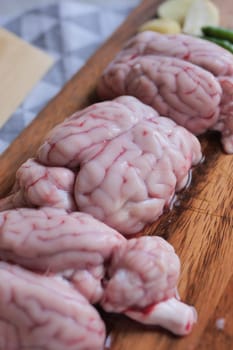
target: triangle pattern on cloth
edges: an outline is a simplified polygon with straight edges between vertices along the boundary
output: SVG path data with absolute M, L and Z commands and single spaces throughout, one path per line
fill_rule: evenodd
M 43 15 L 44 14 L 45 14 L 50 17 L 57 19 L 59 18 L 59 16 L 58 5 L 56 4 L 51 4 L 53 5 L 49 5 L 44 8 L 43 7 L 38 9 L 37 8 L 37 13 L 39 13 Z
M 38 106 L 42 106 L 44 105 L 52 98 L 58 93 L 59 89 L 59 87 L 58 87 L 43 80 L 41 80 L 30 93 L 25 101 L 21 106 L 25 109 L 32 109 Z
M 74 55 L 74 54 L 81 59 L 85 60 L 85 61 L 90 58 L 90 57 L 98 48 L 100 44 L 101 43 L 96 43 L 94 46 L 93 44 L 85 46 L 71 53 Z
M 64 54 L 63 47 L 63 41 L 61 35 L 60 29 L 60 25 L 58 22 L 53 28 L 49 30 L 45 33 L 41 34 L 37 39 L 32 42 L 32 44 L 48 52 L 53 52 L 54 56 L 60 57 Z
M 21 18 L 19 17 L 16 18 L 8 22 L 4 27 L 5 28 L 11 32 L 19 36 L 21 36 Z
M 1 128 L 0 135 L 0 139 L 7 142 L 12 142 L 24 128 L 25 126 L 23 117 L 22 112 L 19 108 L 11 117 L 5 125 Z
M 54 65 L 51 70 L 47 73 L 43 80 L 48 83 L 56 86 L 61 89 L 65 82 L 65 75 L 64 66 L 62 60 L 63 59 L 59 59 Z
M 92 4 L 88 4 L 79 2 L 71 1 L 64 1 L 66 2 L 61 2 L 59 5 L 59 13 L 61 18 L 76 18 L 76 16 L 85 15 L 95 12 L 98 12 L 99 8 L 97 5 Z
M 104 39 L 105 39 L 116 30 L 117 27 L 124 21 L 125 17 L 123 14 L 116 13 L 112 11 L 109 11 L 105 12 L 99 12 L 100 20 L 101 33 Z
M 101 33 L 101 28 L 99 18 L 99 13 L 97 12 L 93 12 L 93 13 L 78 15 L 74 18 L 71 18 L 70 21 L 83 28 L 100 35 Z
M 0 140 L 0 153 L 2 153 L 6 150 L 10 143 L 1 139 Z
M 98 33 L 93 32 L 85 29 L 78 25 L 72 22 L 68 21 L 62 21 L 60 25 L 61 34 L 63 45 L 64 51 L 62 52 L 71 52 L 85 46 L 99 42 L 100 39 Z
M 44 33 L 45 33 L 53 27 L 54 27 L 57 22 L 57 20 L 44 14 L 43 15 L 35 13 L 31 13 L 26 15 L 22 18 L 21 25 L 21 34 L 24 39 L 25 40 L 31 42 L 40 36 Z
M 75 56 L 77 55 L 68 55 L 62 59 L 62 62 L 64 67 L 65 77 L 66 81 L 70 79 L 76 73 L 77 73 L 80 68 L 84 65 L 85 61 L 77 57 Z
M 23 118 L 25 127 L 31 123 L 35 117 L 36 115 L 36 113 L 30 110 L 26 109 L 25 109 L 21 107 L 21 108 L 18 109 L 16 113 L 18 114 L 18 117 L 22 117 Z M 20 116 L 19 114 L 20 112 Z

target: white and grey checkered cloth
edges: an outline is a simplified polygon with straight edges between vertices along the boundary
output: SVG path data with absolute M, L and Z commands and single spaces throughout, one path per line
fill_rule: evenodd
M 4 27 L 33 45 L 40 48 L 54 57 L 55 61 L 54 65 L 39 83 L 34 88 L 4 126 L 0 130 L 0 153 L 4 151 L 22 130 L 35 118 L 38 113 L 48 102 L 77 71 L 84 65 L 86 61 L 106 39 L 123 21 L 133 8 L 128 6 L 106 7 L 104 5 L 88 4 L 83 2 L 65 1 L 58 4 L 51 5 L 41 8 L 33 9 L 26 12 L 17 17 L 2 21 Z

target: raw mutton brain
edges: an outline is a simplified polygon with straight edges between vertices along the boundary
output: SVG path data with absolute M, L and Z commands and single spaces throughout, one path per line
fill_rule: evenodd
M 66 281 L 55 276 L 46 277 L 48 276 L 37 275 L 18 266 L 0 262 L 0 308 L 1 312 L 0 327 L 0 348 L 6 350 L 19 350 L 23 349 L 42 350 L 103 350 L 105 339 L 105 326 L 98 313 L 94 307 L 90 304 L 86 298 L 79 293 Z
M 78 209 L 73 198 L 73 189 L 75 178 L 74 172 L 64 167 L 51 167 L 42 165 L 33 159 L 28 159 L 17 171 L 15 184 L 12 191 L 13 193 L 7 197 L 0 200 L 0 209 L 5 210 L 13 208 L 26 207 L 41 207 L 46 206 L 51 207 L 62 208 L 68 211 L 74 211 Z
M 195 134 L 199 134 L 209 129 L 220 131 L 222 136 L 221 140 L 226 153 L 233 153 L 233 55 L 224 49 L 215 44 L 205 40 L 181 34 L 175 35 L 163 35 L 153 32 L 143 32 L 131 39 L 104 72 L 98 87 L 99 95 L 103 98 L 112 98 L 124 94 L 132 95 L 151 105 L 161 114 L 172 118 L 179 124 L 184 126 Z
M 158 55 L 179 58 L 199 66 L 214 74 L 214 76 L 229 76 L 233 75 L 233 57 L 230 52 L 215 44 L 209 41 L 204 40 L 200 38 L 183 34 L 172 35 L 168 34 L 165 35 L 150 31 L 145 31 L 135 36 L 128 41 L 121 52 L 116 57 L 115 61 L 127 61 L 138 56 L 145 55 Z
M 59 273 L 73 281 L 73 282 L 80 291 L 85 286 L 85 296 L 93 303 L 97 301 L 102 295 L 102 287 L 100 282 L 104 275 L 103 266 L 105 261 L 109 260 L 114 250 L 125 241 L 124 237 L 116 231 L 85 213 L 75 212 L 69 214 L 64 210 L 53 208 L 41 208 L 40 210 L 23 208 L 22 209 L 5 211 L 0 214 L 0 258 L 4 260 L 10 260 L 24 267 L 41 273 L 47 271 L 53 273 Z M 96 294 L 86 294 L 94 291 Z M 85 276 L 86 283 L 82 283 Z M 82 277 L 82 281 L 78 280 Z
M 0 250 L 1 258 L 31 269 L 33 272 L 4 262 L 0 262 L 0 307 L 1 311 L 0 334 L 0 346 L 6 350 L 16 350 L 26 347 L 45 350 L 102 350 L 105 337 L 105 328 L 103 322 L 91 303 L 99 303 L 106 311 L 120 312 L 142 323 L 161 326 L 179 335 L 188 334 L 196 320 L 196 310 L 178 300 L 176 289 L 180 268 L 180 262 L 172 246 L 160 237 L 142 237 L 137 239 L 127 240 L 117 232 L 87 214 L 81 213 L 68 213 L 64 210 L 51 208 L 33 209 L 24 208 L 0 213 Z
M 148 223 L 155 221 L 170 204 L 176 192 L 182 189 L 187 183 L 191 167 L 199 162 L 202 156 L 199 142 L 195 136 L 169 119 L 159 116 L 157 112 L 139 101 L 135 97 L 123 96 L 114 100 L 95 104 L 75 114 L 53 129 L 44 144 L 40 147 L 36 159 L 27 161 L 17 172 L 15 191 L 10 197 L 1 201 L 0 206 L 1 210 L 23 206 L 26 202 L 29 206 L 53 206 L 72 211 L 76 206 L 79 210 L 91 214 L 96 218 L 123 233 L 128 234 L 138 232 Z M 57 171 L 62 168 L 60 177 L 58 180 Z
M 175 193 L 186 185 L 191 167 L 201 160 L 200 145 L 196 137 L 167 118 L 159 117 L 156 111 L 134 98 L 125 96 L 112 101 L 93 105 L 75 114 L 53 130 L 39 150 L 36 159 L 30 159 L 17 170 L 15 185 L 10 196 L 1 200 L 0 227 L 0 257 L 4 262 L 0 263 L 1 320 L 0 325 L 0 345 L 6 350 L 17 350 L 21 347 L 31 347 L 49 350 L 69 349 L 78 350 L 102 350 L 105 338 L 105 328 L 102 320 L 91 304 L 98 303 L 107 311 L 122 313 L 141 323 L 161 326 L 178 335 L 188 334 L 196 320 L 196 310 L 177 299 L 177 285 L 180 268 L 180 262 L 172 247 L 160 237 L 144 237 L 127 240 L 113 228 L 117 228 L 125 234 L 138 231 L 147 223 L 155 220 L 170 203 Z M 10 210 L 5 209 L 25 206 L 32 207 Z M 78 212 L 78 208 L 88 213 Z

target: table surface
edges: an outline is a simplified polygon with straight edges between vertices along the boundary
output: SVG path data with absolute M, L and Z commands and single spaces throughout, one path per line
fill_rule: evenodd
M 60 3 L 62 0 L 32 0 L 34 1 L 28 0 L 7 0 L 9 1 L 4 0 L 0 0 L 0 16 L 7 16 L 16 15 L 20 13 L 22 13 L 30 9 L 38 7 L 46 6 L 50 4 Z M 133 6 L 140 2 L 137 0 L 85 0 L 72 0 L 75 2 L 83 2 L 87 4 L 104 5 L 109 7 L 116 6 Z M 63 2 L 67 1 L 63 0 Z
M 134 7 L 138 0 L 117 1 L 113 0 L 106 2 L 102 0 L 90 0 L 86 1 L 76 0 L 68 0 L 62 1 L 50 0 L 43 6 L 44 2 L 21 0 L 20 2 L 13 0 L 6 1 L 0 0 L 0 23 L 7 30 L 28 43 L 33 47 L 39 48 L 53 58 L 54 62 L 50 70 L 43 77 L 40 81 L 33 85 L 25 98 L 20 101 L 18 95 L 22 94 L 21 90 L 15 94 L 3 87 L 6 97 L 2 102 L 4 107 L 14 105 L 16 108 L 13 113 L 7 116 L 8 120 L 0 130 L 0 152 L 1 154 L 19 134 L 36 116 L 43 107 L 60 91 L 65 83 L 85 64 L 87 60 L 107 38 L 122 22 Z M 18 80 L 14 86 L 14 91 L 19 84 L 16 68 L 8 70 L 8 81 Z M 27 62 L 27 57 L 25 54 L 25 65 L 30 67 L 37 73 L 37 65 L 35 61 Z M 19 55 L 23 57 L 24 52 L 18 52 L 16 59 Z M 3 119 L 3 112 L 0 111 L 0 119 Z M 19 104 L 15 106 L 15 100 L 19 101 Z M 31 78 L 26 76 L 25 82 Z M 3 58 L 0 55 L 1 63 Z M 77 40 L 73 40 L 74 36 Z

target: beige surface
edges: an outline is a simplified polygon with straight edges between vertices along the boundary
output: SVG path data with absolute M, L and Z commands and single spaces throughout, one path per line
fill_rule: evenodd
M 0 89 L 0 127 L 2 126 L 25 98 L 37 81 L 39 81 L 52 64 L 54 60 L 49 55 L 36 48 L 4 29 L 0 29 L 0 82 L 1 80 Z

